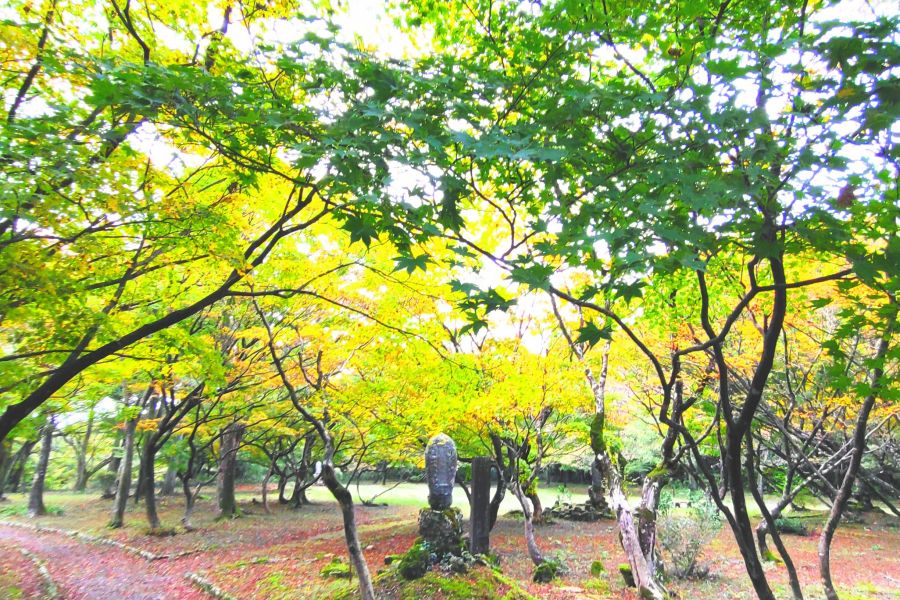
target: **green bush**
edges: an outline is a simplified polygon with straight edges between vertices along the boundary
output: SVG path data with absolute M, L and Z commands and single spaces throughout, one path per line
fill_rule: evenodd
M 775 525 L 778 532 L 781 533 L 805 536 L 809 535 L 809 530 L 805 523 L 801 519 L 790 517 L 781 517 L 775 520 Z
M 684 511 L 676 512 L 670 511 L 660 515 L 657 524 L 657 539 L 665 562 L 667 574 L 676 578 L 701 577 L 707 574 L 708 570 L 698 565 L 698 559 L 703 547 L 717 535 L 722 526 L 721 519 L 716 506 L 700 493 L 692 493 L 689 499 L 690 507 Z

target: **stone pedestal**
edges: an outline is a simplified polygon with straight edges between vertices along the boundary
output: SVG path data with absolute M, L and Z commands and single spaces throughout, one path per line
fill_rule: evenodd
M 419 534 L 426 544 L 429 551 L 436 556 L 438 561 L 448 555 L 459 555 L 463 549 L 462 532 L 462 514 L 458 508 L 449 508 L 441 510 L 436 510 L 429 508 L 423 508 L 419 513 L 418 523 L 419 527 Z

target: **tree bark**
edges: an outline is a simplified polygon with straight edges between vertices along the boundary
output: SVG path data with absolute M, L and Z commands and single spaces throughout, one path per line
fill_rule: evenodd
M 363 600 L 375 600 L 375 594 L 367 564 L 359 542 L 358 532 L 356 524 L 352 496 L 346 488 L 340 484 L 335 475 L 333 466 L 327 461 L 323 461 L 322 476 L 324 484 L 338 502 L 341 509 L 346 543 L 351 563 L 358 577 L 360 593 Z
M 237 456 L 246 427 L 239 423 L 230 423 L 221 436 L 219 464 L 217 480 L 217 493 L 218 513 L 217 518 L 234 517 L 238 512 L 235 496 L 235 480 Z
M 543 523 L 543 508 L 538 494 L 536 490 L 534 492 L 526 495 L 526 496 L 530 501 L 532 505 L 532 516 L 533 522 L 538 523 Z
M 36 467 L 29 497 L 28 508 L 28 516 L 32 518 L 46 514 L 46 508 L 44 504 L 43 497 L 47 469 L 52 446 L 52 441 L 55 425 L 53 416 L 49 416 L 42 429 L 41 442 L 41 446 L 38 463 Z
M 151 530 L 155 530 L 159 528 L 161 524 L 159 518 L 156 505 L 155 484 L 155 462 L 156 450 L 152 435 L 145 443 L 143 448 L 141 464 L 139 472 L 139 484 L 141 487 L 145 503 L 145 512 L 148 524 Z
M 89 475 L 87 465 L 88 455 L 88 451 L 92 434 L 94 421 L 94 411 L 92 408 L 88 414 L 88 418 L 85 433 L 79 444 L 75 445 L 76 461 L 76 480 L 73 486 L 73 491 L 78 492 L 83 492 L 86 488 Z
M 124 438 L 124 453 L 120 465 L 112 515 L 109 527 L 114 528 L 122 527 L 124 523 L 124 516 L 131 485 L 132 468 L 134 451 L 134 441 L 137 419 L 130 419 L 125 423 Z
M 11 445 L 11 440 L 0 441 L 0 501 L 5 500 L 4 493 L 6 480 L 12 464 L 13 457 L 10 453 Z
M 274 471 L 274 467 L 271 465 L 263 481 L 261 489 L 261 499 L 263 511 L 267 514 L 272 514 L 268 503 L 268 489 L 269 483 Z
M 175 459 L 173 459 L 168 462 L 167 467 L 160 490 L 160 495 L 165 496 L 169 496 L 174 495 L 177 481 L 177 467 Z
M 623 490 L 619 476 L 608 464 L 607 469 L 611 476 L 609 483 L 611 504 L 617 518 L 620 534 L 620 541 L 630 566 L 636 587 L 642 597 L 653 600 L 662 600 L 666 598 L 666 593 L 655 577 L 653 561 L 648 559 L 643 550 L 638 525 L 634 518 L 631 507 Z
M 13 492 L 18 490 L 22 481 L 26 464 L 31 453 L 36 445 L 38 440 L 26 440 L 16 452 L 11 461 L 5 487 Z
M 528 496 L 524 492 L 518 483 L 513 483 L 509 486 L 519 502 L 523 512 L 524 522 L 524 536 L 529 557 L 535 566 L 539 566 L 545 562 L 542 552 L 537 544 L 534 532 L 533 513 L 529 504 Z
M 830 547 L 836 530 L 851 495 L 853 486 L 856 480 L 866 445 L 866 430 L 869 417 L 883 386 L 884 369 L 883 364 L 888 352 L 897 317 L 897 300 L 891 297 L 892 310 L 881 337 L 875 359 L 876 366 L 872 369 L 869 380 L 871 390 L 861 406 L 855 427 L 851 460 L 831 508 L 830 514 L 820 535 L 818 550 L 820 576 L 827 600 L 838 600 L 838 595 L 834 587 L 830 570 Z

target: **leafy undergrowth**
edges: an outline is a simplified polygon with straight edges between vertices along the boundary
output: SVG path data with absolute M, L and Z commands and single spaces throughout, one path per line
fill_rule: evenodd
M 321 499 L 296 511 L 273 502 L 271 514 L 265 514 L 249 492 L 239 496 L 243 517 L 216 522 L 212 499 L 202 500 L 196 509 L 193 532 L 178 527 L 175 537 L 160 538 L 147 535 L 141 507 L 130 507 L 124 529 L 106 529 L 110 502 L 98 502 L 95 495 L 48 494 L 49 501 L 63 509 L 64 516 L 52 515 L 31 521 L 43 526 L 77 530 L 109 538 L 158 554 L 191 553 L 150 564 L 162 575 L 183 579 L 185 573 L 196 572 L 234 597 L 252 599 L 355 597 L 356 581 L 322 576 L 321 571 L 336 557 L 347 559 L 340 516 L 335 504 Z M 435 598 L 500 597 L 516 587 L 538 598 L 636 599 L 637 595 L 622 582 L 616 567 L 623 559 L 613 520 L 588 524 L 559 521 L 537 527 L 538 543 L 547 555 L 562 557 L 569 569 L 562 578 L 542 585 L 531 582 L 532 565 L 522 545 L 522 522 L 502 516 L 491 535 L 492 549 L 500 556 L 503 580 L 487 580 L 489 570 L 483 570 L 469 580 L 433 572 L 411 585 L 401 585 L 384 562 L 386 556 L 406 552 L 416 537 L 416 514 L 426 495 L 423 487 L 420 505 L 411 502 L 387 507 L 357 507 L 357 518 L 365 556 L 384 593 L 396 587 L 394 598 Z M 843 598 L 896 600 L 900 570 L 900 533 L 897 520 L 873 513 L 862 523 L 840 527 L 833 548 L 833 576 Z M 711 572 L 708 579 L 669 582 L 669 588 L 683 598 L 711 598 L 750 599 L 754 597 L 730 532 L 726 526 L 700 556 Z M 811 533 L 807 536 L 790 535 L 783 538 L 793 557 L 808 598 L 821 599 L 816 556 L 817 534 L 821 527 L 821 514 L 803 518 Z M 24 586 L 40 584 L 32 565 L 4 551 L 0 564 L 0 597 L 33 597 L 33 589 Z M 110 562 L 117 555 L 122 562 L 140 560 L 115 548 L 79 542 L 86 565 L 91 554 Z M 182 511 L 181 498 L 162 498 L 161 515 L 164 526 L 177 526 Z M 784 567 L 774 561 L 765 566 L 778 597 L 789 595 Z M 604 572 L 592 576 L 591 567 L 596 560 L 605 566 Z M 28 522 L 13 509 L 9 520 Z M 13 496 L 12 505 L 23 504 L 23 496 Z

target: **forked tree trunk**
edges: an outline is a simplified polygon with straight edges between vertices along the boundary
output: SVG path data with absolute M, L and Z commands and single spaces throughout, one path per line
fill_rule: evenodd
M 5 488 L 13 492 L 17 491 L 21 485 L 26 464 L 33 449 L 37 444 L 37 440 L 26 440 L 19 448 L 11 460 L 7 477 Z
M 623 490 L 621 480 L 610 464 L 605 466 L 611 476 L 609 480 L 610 496 L 612 507 L 616 515 L 620 533 L 620 541 L 630 567 L 635 584 L 642 598 L 650 600 L 664 600 L 667 596 L 666 591 L 658 582 L 655 576 L 655 566 L 651 551 L 651 557 L 645 555 L 641 540 L 640 528 L 634 517 L 631 507 Z M 642 511 L 648 508 L 644 506 L 644 502 L 649 498 L 649 494 L 642 494 Z
M 128 497 L 130 492 L 134 449 L 134 441 L 137 419 L 130 419 L 125 423 L 124 438 L 124 453 L 120 462 L 113 509 L 109 527 L 118 528 L 123 526 Z
M 235 484 L 237 456 L 246 427 L 242 424 L 236 423 L 230 423 L 221 436 L 219 466 L 217 480 L 218 518 L 234 517 L 238 512 L 235 496 Z
M 44 504 L 43 497 L 47 469 L 52 446 L 52 440 L 55 424 L 51 415 L 47 420 L 42 429 L 41 442 L 41 446 L 38 463 L 36 467 L 29 497 L 28 508 L 28 516 L 32 518 L 46 514 L 46 508 Z

